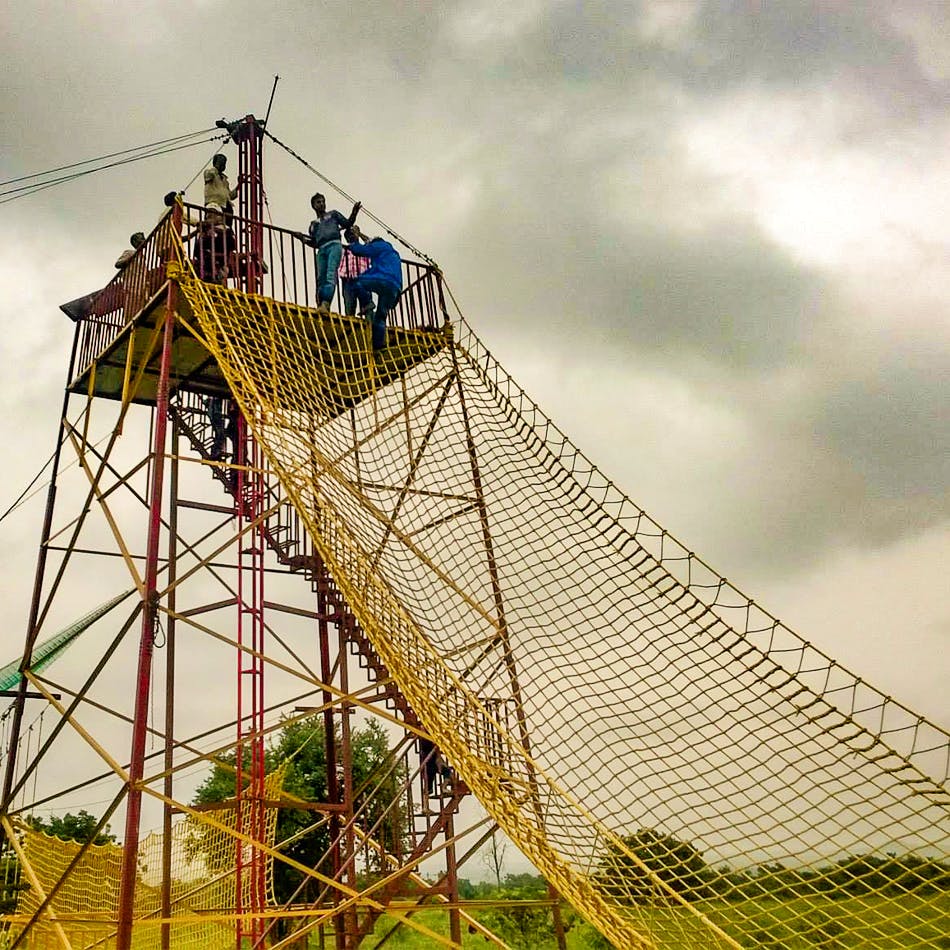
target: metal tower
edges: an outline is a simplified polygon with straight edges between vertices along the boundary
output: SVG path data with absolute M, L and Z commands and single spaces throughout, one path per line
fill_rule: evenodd
M 75 327 L 50 484 L 3 784 L 3 824 L 40 900 L 13 945 L 27 946 L 42 931 L 69 946 L 69 923 L 57 906 L 96 849 L 88 843 L 76 849 L 51 884 L 30 868 L 30 856 L 16 843 L 20 820 L 38 804 L 27 792 L 43 762 L 61 754 L 68 736 L 85 747 L 64 792 L 41 796 L 54 807 L 88 785 L 115 787 L 98 828 L 119 817 L 124 828 L 112 912 L 88 925 L 106 945 L 129 950 L 139 928 L 158 928 L 161 947 L 186 946 L 188 933 L 201 945 L 283 946 L 294 927 L 319 931 L 322 947 L 355 948 L 387 913 L 395 923 L 429 931 L 412 916 L 421 907 L 443 906 L 448 916 L 448 935 L 435 941 L 459 947 L 466 926 L 497 942 L 464 908 L 458 893 L 458 869 L 496 830 L 483 816 L 459 818 L 469 788 L 450 768 L 373 647 L 278 482 L 220 367 L 202 339 L 175 275 L 214 244 L 201 244 L 213 227 L 203 208 L 175 202 L 125 269 L 102 290 L 66 307 Z M 337 426 L 344 426 L 362 402 L 446 345 L 449 332 L 439 271 L 425 263 L 405 262 L 407 290 L 390 318 L 391 347 L 385 363 L 358 352 L 368 338 L 362 319 L 344 314 L 320 318 L 312 311 L 314 263 L 292 232 L 263 222 L 262 122 L 250 115 L 226 128 L 238 151 L 238 213 L 224 223 L 236 236 L 219 289 L 242 302 L 277 300 L 303 314 L 329 345 L 325 384 L 336 392 Z M 89 563 L 130 591 L 100 622 L 113 637 L 98 642 L 57 700 L 51 682 L 30 671 L 36 640 L 90 581 Z M 304 802 L 268 785 L 267 741 L 285 722 L 316 715 L 323 721 L 326 800 Z M 274 815 L 284 808 L 308 809 L 330 842 L 315 879 L 323 883 L 275 907 L 271 875 L 287 844 L 273 839 Z M 390 802 L 373 806 L 399 832 L 387 838 L 371 819 L 354 768 L 355 721 L 380 716 L 392 743 Z M 231 858 L 204 858 L 203 873 L 227 877 L 232 906 L 198 906 L 177 868 L 197 839 L 176 842 L 175 829 L 182 821 L 223 836 Z M 196 771 L 230 755 L 236 776 L 234 796 L 217 811 L 187 804 Z M 21 741 L 27 697 L 41 695 L 61 713 L 55 729 L 37 755 L 26 761 Z M 190 722 L 205 690 L 215 703 L 230 679 L 230 704 L 201 728 Z M 499 701 L 498 714 L 518 729 L 516 672 L 509 657 L 512 695 Z M 83 473 L 84 489 L 61 498 L 65 456 Z M 195 938 L 196 908 L 219 929 Z M 159 842 L 151 852 L 147 821 L 160 815 Z M 473 504 L 484 507 L 473 453 Z M 359 359 L 370 366 L 370 387 L 356 380 Z M 379 420 L 379 431 L 400 431 L 402 419 Z M 360 438 L 352 417 L 352 450 L 359 466 Z M 483 554 L 491 561 L 491 536 L 485 521 Z M 129 640 L 138 631 L 133 675 Z M 202 653 L 204 642 L 214 644 L 210 661 Z

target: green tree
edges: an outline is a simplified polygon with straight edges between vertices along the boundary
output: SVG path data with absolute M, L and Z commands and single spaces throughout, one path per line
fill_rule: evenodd
M 876 893 L 895 895 L 910 892 L 922 894 L 932 894 L 950 889 L 950 865 L 935 859 L 914 855 L 898 856 L 892 852 L 884 856 L 871 854 L 846 856 L 830 867 L 820 869 L 823 889 L 857 895 Z
M 111 833 L 108 823 L 98 835 L 95 830 L 99 820 L 83 809 L 76 814 L 68 813 L 62 816 L 52 816 L 44 820 L 33 815 L 27 819 L 32 828 L 63 840 L 85 843 L 89 841 L 97 845 L 116 843 L 116 837 Z
M 16 912 L 20 892 L 29 889 L 30 885 L 21 878 L 19 862 L 15 854 L 11 851 L 7 851 L 0 856 L 0 914 L 12 914 Z
M 395 767 L 385 732 L 377 722 L 371 720 L 365 727 L 354 729 L 351 738 L 355 808 L 360 814 L 359 824 L 388 850 L 398 852 L 405 844 L 407 829 L 407 807 L 400 790 L 405 778 L 405 770 L 400 762 Z M 266 767 L 269 772 L 286 762 L 283 791 L 304 802 L 325 803 L 329 801 L 327 775 L 325 734 L 322 716 L 318 715 L 301 720 L 289 721 L 279 732 L 264 754 Z M 331 838 L 328 824 L 320 821 L 321 814 L 308 808 L 280 808 L 277 819 L 276 842 L 292 841 L 280 851 L 303 865 L 329 875 Z M 280 902 L 315 900 L 322 887 L 318 882 L 281 862 L 274 862 L 274 894 Z M 193 804 L 204 805 L 230 800 L 235 794 L 234 755 L 221 757 L 197 791 Z M 370 848 L 365 873 L 380 873 L 383 858 Z M 196 852 L 201 850 L 200 833 L 191 845 Z
M 553 914 L 550 907 L 521 902 L 546 901 L 550 896 L 545 879 L 538 875 L 527 873 L 506 875 L 504 886 L 491 895 L 493 900 L 511 902 L 497 907 L 480 915 L 483 923 L 515 950 L 535 950 L 555 946 Z
M 362 825 L 390 853 L 400 854 L 404 852 L 408 839 L 408 811 L 407 802 L 402 790 L 406 777 L 406 770 L 402 760 L 395 761 L 385 731 L 377 721 L 371 719 L 364 728 L 354 731 L 352 742 L 354 781 L 357 808 L 363 808 Z M 380 872 L 387 871 L 383 857 L 374 850 L 368 853 L 369 871 Z
M 641 829 L 621 839 L 626 850 L 616 846 L 610 846 L 600 862 L 599 875 L 607 891 L 618 901 L 630 903 L 667 903 L 674 892 L 689 900 L 699 899 L 709 895 L 709 882 L 716 875 L 692 844 L 652 829 Z
M 616 950 L 615 945 L 605 937 L 592 925 L 586 922 L 582 922 L 578 928 L 578 933 L 581 945 L 591 950 Z
M 500 888 L 502 884 L 502 874 L 509 840 L 497 827 L 482 853 L 482 860 L 487 869 L 491 872 L 495 880 L 496 887 Z

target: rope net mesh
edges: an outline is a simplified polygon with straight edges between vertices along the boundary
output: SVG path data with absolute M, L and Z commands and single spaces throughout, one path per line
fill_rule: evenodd
M 226 950 L 235 946 L 235 907 L 250 905 L 250 875 L 242 876 L 242 901 L 238 901 L 236 863 L 238 816 L 235 807 L 222 807 L 209 812 L 192 812 L 172 825 L 170 849 L 170 917 L 162 914 L 163 834 L 154 831 L 140 839 L 134 911 L 134 947 L 159 950 L 162 944 L 162 924 L 168 924 L 171 946 Z M 28 947 L 62 949 L 64 935 L 72 947 L 114 947 L 123 848 L 114 844 L 89 845 L 80 856 L 81 844 L 51 836 L 23 822 L 17 829 L 28 888 L 23 889 L 4 946 L 11 944 L 51 894 L 50 902 L 30 929 Z M 273 849 L 278 808 L 263 806 L 264 845 Z M 284 774 L 279 768 L 264 779 L 265 800 L 272 801 L 280 797 Z M 273 906 L 273 858 L 265 854 L 265 886 Z M 245 859 L 250 857 L 250 844 L 244 843 Z
M 502 370 L 463 320 L 438 334 L 391 330 L 391 347 L 373 355 L 367 327 L 358 319 L 319 319 L 311 310 L 197 281 L 187 272 L 179 277 L 188 323 L 216 358 L 268 461 L 361 625 L 420 719 L 486 810 L 567 900 L 618 947 L 736 947 L 742 934 L 809 933 L 831 898 L 847 901 L 848 915 L 869 946 L 882 935 L 912 938 L 936 916 L 947 919 L 946 891 L 923 872 L 948 854 L 948 734 L 859 679 L 765 612 L 669 535 L 597 470 Z M 751 881 L 766 895 L 787 894 L 782 901 L 753 899 Z M 878 873 L 883 860 L 904 862 L 888 876 Z

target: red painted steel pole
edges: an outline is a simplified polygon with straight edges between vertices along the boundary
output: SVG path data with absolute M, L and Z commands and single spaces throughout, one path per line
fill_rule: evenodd
M 116 950 L 130 950 L 131 944 L 142 799 L 141 782 L 143 777 L 155 628 L 158 616 L 158 596 L 157 585 L 166 436 L 167 429 L 172 346 L 174 333 L 177 286 L 169 282 L 162 351 L 156 397 L 153 451 L 153 468 L 149 510 L 149 524 L 145 564 L 143 618 L 139 652 L 132 734 L 125 832 L 119 891 Z M 177 205 L 173 212 L 174 225 L 180 234 L 181 210 Z
M 236 829 L 256 842 L 263 842 L 265 828 L 264 811 L 265 764 L 264 759 L 264 547 L 266 542 L 263 523 L 255 525 L 242 540 L 238 555 L 238 622 L 236 791 Z M 258 119 L 248 114 L 232 134 L 239 148 L 240 239 L 241 263 L 237 277 L 247 293 L 260 293 L 263 227 L 262 139 Z M 263 939 L 266 898 L 266 866 L 264 853 L 253 844 L 246 858 L 243 841 L 236 841 L 236 945 L 239 950 L 248 942 L 257 947 Z M 242 417 L 239 427 L 237 462 L 248 469 L 237 468 L 236 507 L 240 529 L 259 518 L 264 509 L 265 488 L 261 447 Z M 245 751 L 250 753 L 249 783 L 244 787 Z M 252 651 L 249 655 L 244 652 L 245 645 Z
M 239 244 L 242 260 L 239 276 L 243 282 L 243 288 L 249 293 L 261 293 L 263 279 L 263 208 L 262 139 L 260 122 L 253 116 L 248 114 L 235 131 L 233 137 L 239 148 L 239 188 L 242 225 L 240 229 Z
M 168 568 L 168 581 L 170 589 L 167 601 L 169 613 L 166 628 L 165 671 L 165 711 L 164 720 L 165 738 L 164 761 L 165 774 L 163 791 L 166 799 L 163 810 L 161 914 L 165 921 L 161 926 L 160 937 L 161 950 L 171 950 L 172 935 L 170 921 L 172 909 L 172 872 L 173 850 L 172 843 L 173 809 L 170 805 L 174 792 L 175 677 L 176 673 L 176 625 L 175 621 L 177 568 L 179 477 L 179 426 L 176 420 L 172 426 L 169 519 Z

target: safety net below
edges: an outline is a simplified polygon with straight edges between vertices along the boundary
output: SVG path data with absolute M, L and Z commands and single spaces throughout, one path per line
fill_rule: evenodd
M 249 864 L 253 847 L 261 856 L 263 868 L 262 880 L 270 907 L 274 907 L 273 868 L 278 806 L 285 771 L 280 767 L 264 779 L 260 829 L 252 842 L 241 826 L 247 823 L 247 804 L 243 821 L 234 802 L 205 812 L 195 808 L 175 820 L 167 837 L 158 831 L 142 836 L 137 853 L 133 945 L 138 950 L 157 950 L 169 946 L 207 950 L 229 950 L 235 946 L 235 926 L 240 908 L 252 906 L 253 875 L 237 871 L 241 851 Z M 27 820 L 18 820 L 12 840 L 16 841 L 18 897 L 15 913 L 4 918 L 5 932 L 0 935 L 0 946 L 12 946 L 25 931 L 32 950 L 72 948 L 108 948 L 116 946 L 116 924 L 119 908 L 119 885 L 123 856 L 123 847 L 110 841 L 87 844 L 54 836 Z

